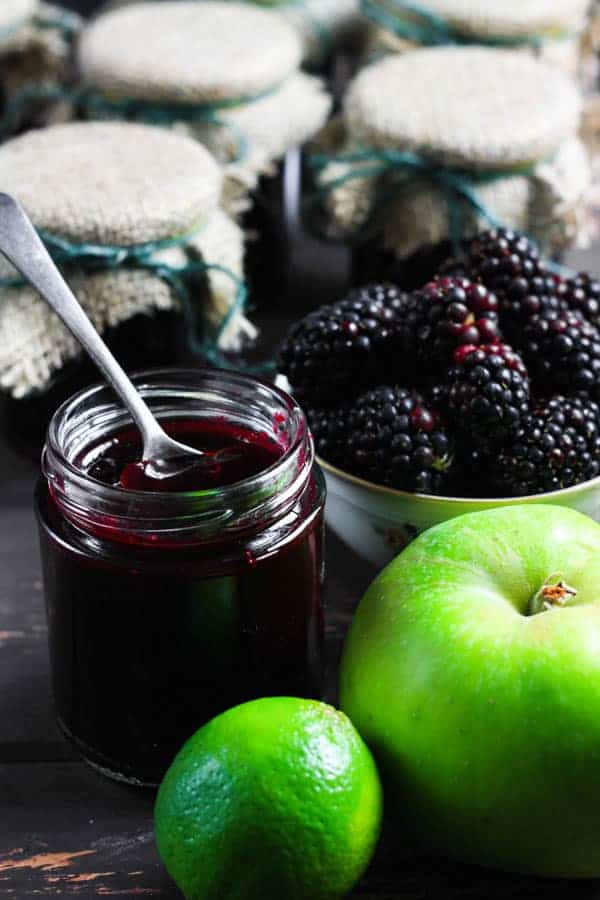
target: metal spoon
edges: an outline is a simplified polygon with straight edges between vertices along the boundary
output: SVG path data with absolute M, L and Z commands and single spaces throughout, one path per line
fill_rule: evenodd
M 183 475 L 188 470 L 198 467 L 199 463 L 214 465 L 230 458 L 226 451 L 221 451 L 225 458 L 216 459 L 214 453 L 206 453 L 173 440 L 164 431 L 122 368 L 103 341 L 58 270 L 28 217 L 18 202 L 8 194 L 0 193 L 0 251 L 52 308 L 90 356 L 127 408 L 141 433 L 143 444 L 143 457 L 145 473 L 150 479 L 164 479 Z

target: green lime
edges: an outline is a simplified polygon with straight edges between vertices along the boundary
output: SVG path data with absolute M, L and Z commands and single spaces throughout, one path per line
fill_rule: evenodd
M 240 705 L 216 717 L 188 740 L 170 767 L 159 790 L 155 810 L 156 839 L 163 863 L 188 900 L 330 900 L 346 895 L 368 866 L 378 839 L 382 813 L 382 791 L 373 758 L 347 716 L 324 703 L 293 698 L 266 698 Z

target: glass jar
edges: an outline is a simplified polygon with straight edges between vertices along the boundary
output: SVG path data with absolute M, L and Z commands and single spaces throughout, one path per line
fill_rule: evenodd
M 131 427 L 130 416 L 116 404 L 108 387 L 96 386 L 75 396 L 58 410 L 50 425 L 36 501 L 39 521 L 54 692 L 59 724 L 87 761 L 113 777 L 140 784 L 157 784 L 183 741 L 212 716 L 240 702 L 266 695 L 323 696 L 323 527 L 324 485 L 303 413 L 293 399 L 276 388 L 245 376 L 214 370 L 148 372 L 135 378 L 140 390 L 159 419 L 172 425 L 223 421 L 277 441 L 283 454 L 268 469 L 237 483 L 192 493 L 145 493 L 102 484 L 87 473 L 82 460 L 106 439 Z

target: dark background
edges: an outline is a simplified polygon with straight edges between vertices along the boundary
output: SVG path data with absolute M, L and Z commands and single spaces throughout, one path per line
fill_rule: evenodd
M 81 13 L 88 14 L 99 8 L 102 4 L 104 0 L 62 0 L 61 5 L 77 11 Z

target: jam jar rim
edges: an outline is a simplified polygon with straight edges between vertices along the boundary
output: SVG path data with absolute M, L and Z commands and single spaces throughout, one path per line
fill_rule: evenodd
M 76 408 L 97 400 L 96 411 L 102 418 L 95 430 L 103 437 L 133 424 L 129 413 L 121 406 L 106 383 L 97 383 L 76 393 L 59 407 L 50 422 L 42 455 L 42 472 L 54 501 L 70 523 L 83 532 L 119 540 L 118 533 L 136 536 L 144 543 L 147 536 L 168 535 L 176 543 L 194 543 L 207 540 L 234 537 L 245 532 L 255 532 L 289 513 L 308 484 L 315 462 L 314 446 L 304 413 L 295 399 L 277 386 L 248 374 L 210 367 L 170 368 L 141 370 L 130 376 L 146 400 L 153 407 L 153 399 L 193 398 L 194 394 L 212 387 L 215 394 L 232 399 L 224 388 L 254 391 L 278 405 L 292 430 L 283 454 L 265 470 L 238 482 L 197 492 L 156 492 L 135 491 L 102 483 L 78 467 L 72 459 L 78 455 L 64 450 L 63 424 Z M 187 413 L 179 418 L 207 418 L 202 414 Z M 89 437 L 87 447 L 92 447 L 95 440 Z M 108 399 L 103 405 L 99 402 L 103 396 Z M 278 439 L 274 429 L 272 437 Z

